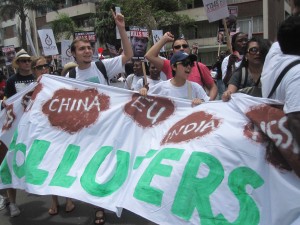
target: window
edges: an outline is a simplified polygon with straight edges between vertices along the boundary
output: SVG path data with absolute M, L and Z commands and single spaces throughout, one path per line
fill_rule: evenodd
M 239 27 L 241 32 L 249 33 L 249 27 L 251 24 L 252 22 L 253 26 L 253 33 L 262 33 L 263 31 L 263 17 L 261 16 L 257 16 L 259 17 L 248 18 L 241 20 L 237 20 L 237 27 Z

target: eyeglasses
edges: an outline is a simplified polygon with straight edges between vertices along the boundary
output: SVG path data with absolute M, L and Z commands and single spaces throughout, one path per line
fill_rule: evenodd
M 187 67 L 188 66 L 193 67 L 194 65 L 194 61 L 186 60 L 184 61 L 176 62 L 176 65 L 181 64 L 182 64 L 183 67 Z
M 34 67 L 34 69 L 41 70 L 45 69 L 49 69 L 49 64 L 42 64 L 44 65 L 39 65 Z
M 259 53 L 259 48 L 255 47 L 250 48 L 247 52 L 250 53 L 248 54 L 254 55 L 258 53 Z
M 19 59 L 18 62 L 25 63 L 31 63 L 33 61 L 30 59 Z
M 181 48 L 181 47 L 185 49 L 189 47 L 189 45 L 187 44 L 183 44 L 181 45 L 177 45 L 172 47 L 177 50 Z

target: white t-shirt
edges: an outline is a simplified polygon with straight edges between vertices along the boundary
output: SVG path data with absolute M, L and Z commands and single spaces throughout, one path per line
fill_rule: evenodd
M 225 76 L 227 71 L 227 67 L 230 55 L 227 56 L 223 59 L 221 67 L 222 73 L 222 80 L 223 80 Z M 242 61 L 243 60 L 239 60 L 241 61 L 235 62 L 235 68 L 238 68 L 240 65 Z
M 77 67 L 75 68 L 76 70 L 76 79 L 82 81 L 86 81 L 103 84 L 107 84 L 106 80 L 103 75 L 99 70 L 96 65 L 95 62 L 91 62 L 91 66 L 89 68 L 82 70 Z M 118 56 L 116 57 L 102 60 L 103 63 L 106 69 L 109 80 L 115 76 L 116 74 L 125 72 L 125 67 L 122 63 L 122 56 Z M 69 73 L 67 73 L 65 77 L 69 77 Z
M 153 86 L 161 82 L 162 81 L 161 79 L 157 80 L 152 80 L 151 78 L 147 77 L 147 82 L 149 86 L 149 89 Z M 143 79 L 142 79 L 138 80 L 138 81 L 135 87 L 136 89 L 133 90 L 139 91 L 144 85 L 143 84 Z
M 195 82 L 187 81 L 183 86 L 179 87 L 174 86 L 171 82 L 171 80 L 166 80 L 168 81 L 163 81 L 157 84 L 150 88 L 148 93 L 151 94 L 157 94 L 163 96 L 175 97 L 178 98 L 189 99 L 191 100 L 197 98 L 202 99 L 205 101 L 209 101 L 209 97 L 201 86 Z M 191 99 L 189 96 L 189 91 L 191 91 Z
M 271 47 L 266 57 L 261 77 L 262 89 L 262 96 L 267 98 L 272 89 L 277 78 L 282 71 L 287 65 L 296 60 L 300 60 L 300 56 L 283 54 L 277 41 Z M 274 93 L 271 98 L 284 102 L 284 113 L 299 112 L 300 110 L 300 93 L 299 89 L 300 85 L 300 63 L 290 69 L 285 75 Z
M 130 74 L 126 79 L 124 86 L 124 89 L 133 90 L 137 90 L 136 87 L 138 81 L 144 77 L 142 76 L 137 76 L 134 74 Z

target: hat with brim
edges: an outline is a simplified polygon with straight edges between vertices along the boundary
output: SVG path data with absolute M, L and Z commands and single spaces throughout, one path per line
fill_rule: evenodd
M 185 52 L 181 51 L 177 51 L 179 52 L 174 53 L 170 60 L 171 65 L 175 65 L 178 62 L 180 62 L 188 58 L 192 61 L 196 61 L 197 60 L 197 56 L 193 54 L 189 54 Z
M 74 62 L 69 62 L 65 64 L 61 73 L 62 76 L 65 76 L 69 71 L 69 70 L 78 66 L 79 65 Z
M 18 67 L 17 61 L 21 58 L 30 58 L 31 60 L 31 56 L 23 49 L 21 49 L 18 53 L 17 51 L 15 58 L 13 59 L 12 66 L 17 69 L 19 66 Z

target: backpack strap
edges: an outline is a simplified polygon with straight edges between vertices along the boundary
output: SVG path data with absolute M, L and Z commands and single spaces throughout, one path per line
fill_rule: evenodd
M 95 63 L 98 69 L 103 75 L 108 85 L 109 85 L 109 80 L 107 74 L 107 72 L 105 66 L 101 60 L 100 60 L 96 62 Z M 75 79 L 76 79 L 76 68 L 74 68 L 70 70 L 69 73 L 69 77 Z
M 293 67 L 298 64 L 300 64 L 300 60 L 295 60 L 297 61 L 294 61 L 287 65 L 282 71 L 279 75 L 274 84 L 273 89 L 272 87 L 270 94 L 269 92 L 268 98 L 270 98 L 272 96 L 279 85 L 285 74 Z
M 97 61 L 95 63 L 98 69 L 103 75 L 107 83 L 108 86 L 109 84 L 109 80 L 107 74 L 107 72 L 105 66 L 101 60 Z
M 248 74 L 248 69 L 244 67 L 242 67 L 242 75 L 241 80 L 242 88 L 245 88 L 247 86 Z
M 71 78 L 76 79 L 76 68 L 72 68 L 69 72 L 69 77 Z
M 192 83 L 189 81 L 187 81 L 188 95 L 188 99 L 192 100 Z
M 203 77 L 201 69 L 198 62 L 196 62 L 199 73 L 201 82 L 202 82 L 202 86 L 204 86 L 204 83 L 202 77 Z

